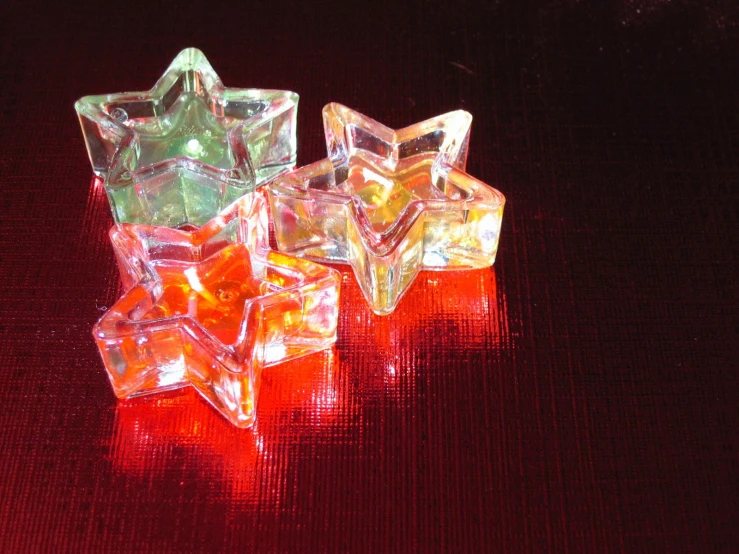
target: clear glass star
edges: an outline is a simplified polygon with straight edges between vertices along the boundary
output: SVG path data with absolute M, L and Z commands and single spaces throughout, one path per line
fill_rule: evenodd
M 298 95 L 289 91 L 225 88 L 200 49 L 188 48 L 180 53 L 150 91 L 90 96 L 79 99 L 76 106 L 94 173 L 104 180 L 116 222 L 149 224 L 159 217 L 158 224 L 172 226 L 195 223 L 190 221 L 166 220 L 139 198 L 163 193 L 170 197 L 169 210 L 178 213 L 184 212 L 183 203 L 193 191 L 202 201 L 199 211 L 212 218 L 233 199 L 263 184 L 281 173 L 293 168 L 296 160 L 296 123 Z M 154 184 L 149 178 L 153 172 L 162 172 L 162 164 L 171 164 L 177 159 L 188 168 L 188 176 Z M 189 178 L 201 174 L 207 175 L 208 179 Z
M 463 111 L 451 112 L 400 130 L 393 130 L 340 104 L 328 104 L 323 112 L 328 158 L 279 177 L 268 186 L 278 246 L 282 251 L 316 260 L 351 264 L 364 295 L 374 312 L 381 315 L 392 312 L 421 269 L 444 270 L 489 267 L 495 260 L 505 199 L 501 193 L 465 173 L 471 115 Z

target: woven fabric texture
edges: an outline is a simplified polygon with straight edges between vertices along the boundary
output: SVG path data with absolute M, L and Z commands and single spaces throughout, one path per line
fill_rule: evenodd
M 221 2 L 163 5 L 135 1 L 73 5 L 10 1 L 0 14 L 0 552 L 438 552 L 737 552 L 738 536 L 737 195 L 739 179 L 739 11 L 734 1 L 644 0 L 513 2 L 379 1 L 362 8 L 351 2 Z M 265 371 L 256 429 L 236 430 L 189 390 L 120 403 L 113 396 L 91 334 L 91 326 L 119 295 L 119 280 L 107 234 L 112 222 L 103 190 L 94 187 L 73 103 L 81 95 L 149 89 L 182 47 L 201 47 L 227 86 L 285 89 L 299 92 L 299 165 L 325 157 L 320 108 L 335 100 L 397 129 L 460 107 L 473 113 L 468 171 L 507 196 L 498 260 L 491 270 L 421 274 L 393 315 L 373 316 L 348 269 L 343 274 L 339 339 L 332 350 Z

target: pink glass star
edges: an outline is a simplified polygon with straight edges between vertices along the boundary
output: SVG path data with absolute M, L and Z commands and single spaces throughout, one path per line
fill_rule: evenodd
M 205 226 L 192 232 L 144 225 L 122 224 L 111 229 L 111 238 L 127 292 L 95 325 L 93 333 L 115 394 L 122 399 L 191 385 L 235 426 L 246 427 L 253 424 L 262 368 L 324 349 L 335 343 L 338 311 L 339 276 L 337 272 L 317 264 L 265 249 L 266 227 L 263 198 L 260 193 L 253 193 L 240 200 Z

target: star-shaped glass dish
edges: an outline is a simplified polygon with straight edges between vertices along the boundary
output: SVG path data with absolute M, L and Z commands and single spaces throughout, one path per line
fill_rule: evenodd
M 281 176 L 268 185 L 278 248 L 289 254 L 326 262 L 341 262 L 351 264 L 364 295 L 374 312 L 381 315 L 391 313 L 420 270 L 450 270 L 488 267 L 495 262 L 505 199 L 501 193 L 465 173 L 471 115 L 463 111 L 451 112 L 400 130 L 393 130 L 340 104 L 328 104 L 323 111 L 324 127 L 329 157 Z
M 188 220 L 186 203 L 194 205 L 200 217 L 207 221 L 235 199 L 294 167 L 296 158 L 296 124 L 298 95 L 290 91 L 226 88 L 200 50 L 189 48 L 182 51 L 150 91 L 90 96 L 77 100 L 76 107 L 93 170 L 104 183 L 116 222 L 165 225 L 171 227 L 198 223 Z M 163 170 L 177 165 L 187 169 L 177 174 Z
M 122 224 L 112 227 L 111 237 L 126 292 L 94 326 L 93 333 L 114 391 L 119 398 L 128 398 L 192 385 L 221 413 L 235 425 L 247 428 L 254 420 L 262 368 L 325 349 L 335 343 L 338 312 L 339 274 L 318 264 L 266 249 L 266 229 L 265 202 L 260 192 L 254 192 L 239 200 L 226 211 L 200 229 L 187 231 L 135 224 Z

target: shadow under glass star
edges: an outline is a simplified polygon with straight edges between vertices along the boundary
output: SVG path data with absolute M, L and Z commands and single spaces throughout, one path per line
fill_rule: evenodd
M 296 158 L 296 124 L 298 95 L 290 91 L 226 88 L 200 50 L 188 48 L 178 55 L 164 74 L 150 91 L 90 96 L 78 100 L 76 106 L 93 170 L 104 181 L 116 222 L 153 223 L 174 227 L 182 224 L 178 214 L 184 211 L 181 198 L 196 197 L 200 202 L 199 211 L 212 218 L 230 201 L 294 167 Z M 188 165 L 189 174 L 163 184 L 150 181 L 151 173 L 174 158 Z M 170 222 L 160 211 L 149 207 L 145 199 L 162 193 L 169 200 L 159 202 L 177 214 Z M 203 182 L 199 175 L 220 181 L 217 186 Z
M 323 112 L 328 158 L 283 175 L 268 185 L 278 248 L 288 253 L 326 262 L 342 262 L 351 264 L 364 295 L 374 312 L 380 315 L 391 313 L 420 270 L 450 270 L 489 267 L 495 260 L 505 199 L 501 193 L 465 173 L 471 115 L 463 111 L 451 112 L 396 131 L 339 104 L 328 104 Z

